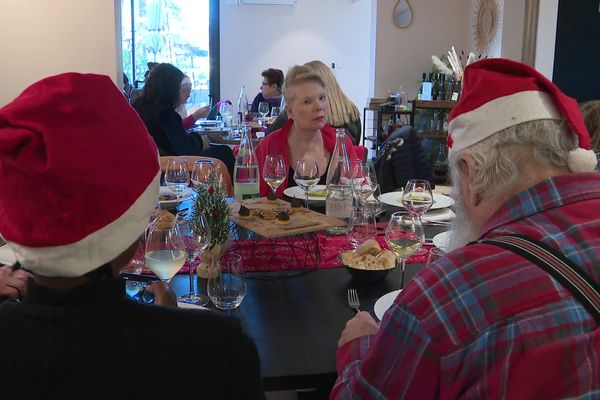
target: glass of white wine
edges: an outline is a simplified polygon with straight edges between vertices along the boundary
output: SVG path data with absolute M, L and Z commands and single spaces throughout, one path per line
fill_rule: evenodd
M 396 212 L 391 215 L 391 218 L 386 229 L 385 238 L 386 243 L 391 251 L 397 256 L 397 262 L 400 261 L 401 271 L 401 288 L 403 288 L 404 281 L 405 261 L 412 255 L 421 249 L 424 241 L 424 231 L 423 226 L 419 220 L 411 217 L 402 212 Z
M 168 283 L 172 278 L 182 267 L 186 261 L 187 255 L 185 248 L 185 244 L 180 234 L 179 230 L 175 221 L 165 222 L 160 221 L 155 223 L 147 234 L 145 250 L 145 257 L 146 265 L 163 281 Z
M 407 182 L 403 191 L 402 198 L 402 203 L 407 212 L 414 218 L 421 222 L 421 216 L 427 212 L 433 206 L 433 196 L 429 181 L 415 179 L 407 181 Z
M 297 161 L 295 170 L 294 171 L 294 180 L 299 187 L 303 190 L 305 195 L 306 209 L 309 209 L 309 193 L 312 188 L 318 183 L 320 179 L 318 167 L 316 161 L 307 159 L 301 159 Z
M 178 199 L 184 194 L 185 188 L 189 186 L 190 178 L 187 166 L 187 160 L 184 158 L 173 158 L 169 159 L 165 173 L 165 185 L 174 192 Z
M 263 178 L 265 182 L 269 185 L 273 193 L 275 193 L 280 185 L 282 184 L 286 177 L 286 172 L 284 160 L 282 155 L 267 155 L 264 162 L 263 171 Z

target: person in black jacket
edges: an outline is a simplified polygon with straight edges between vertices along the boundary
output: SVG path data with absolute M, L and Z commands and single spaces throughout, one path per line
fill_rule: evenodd
M 165 283 L 160 282 L 147 289 L 155 294 L 156 304 L 143 304 L 126 298 L 124 281 L 119 278 L 119 271 L 131 258 L 154 210 L 159 194 L 160 169 L 156 147 L 139 117 L 109 77 L 101 75 L 69 73 L 47 78 L 27 88 L 19 97 L 0 109 L 0 211 L 0 234 L 23 268 L 34 273 L 22 302 L 7 300 L 0 304 L 0 398 L 5 399 L 264 399 L 261 383 L 259 358 L 254 344 L 237 319 L 209 310 L 178 309 L 174 294 Z
M 215 144 L 205 145 L 200 136 L 194 133 L 188 134 L 184 127 L 181 117 L 176 111 L 180 101 L 181 84 L 185 75 L 176 67 L 167 63 L 163 63 L 154 67 L 150 72 L 141 95 L 133 102 L 133 106 L 141 117 L 158 148 L 161 156 L 179 156 L 188 155 L 213 157 L 223 161 L 232 175 L 235 160 L 232 151 L 228 146 Z

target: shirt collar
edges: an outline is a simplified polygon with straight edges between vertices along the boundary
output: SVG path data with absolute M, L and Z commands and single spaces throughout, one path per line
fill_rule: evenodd
M 29 283 L 23 303 L 30 304 L 56 306 L 102 304 L 123 301 L 125 297 L 125 283 L 123 279 L 118 278 L 112 279 L 99 279 L 68 289 L 54 289 L 37 285 L 33 280 Z

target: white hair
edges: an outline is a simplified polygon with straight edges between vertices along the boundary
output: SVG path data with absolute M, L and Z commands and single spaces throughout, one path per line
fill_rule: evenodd
M 569 151 L 576 149 L 578 145 L 577 136 L 571 132 L 566 123 L 554 120 L 538 120 L 521 123 L 503 130 L 457 153 L 451 151 L 449 158 L 452 182 L 454 186 L 463 179 L 462 172 L 457 164 L 462 155 L 470 155 L 473 159 L 476 173 L 473 190 L 480 194 L 495 194 L 500 193 L 511 187 L 521 179 L 524 161 L 532 157 L 541 167 L 548 166 L 567 166 Z

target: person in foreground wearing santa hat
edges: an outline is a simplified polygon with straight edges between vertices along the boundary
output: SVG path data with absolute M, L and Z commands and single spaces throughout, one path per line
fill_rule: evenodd
M 0 111 L 0 234 L 24 269 L 34 273 L 22 302 L 4 301 L 0 306 L 0 397 L 10 399 L 55 398 L 173 398 L 262 399 L 259 358 L 253 342 L 242 330 L 238 321 L 211 311 L 177 309 L 173 292 L 161 282 L 153 286 L 157 305 L 142 304 L 126 298 L 124 281 L 119 278 L 119 270 L 132 258 L 158 199 L 160 172 L 157 148 L 137 114 L 110 79 L 102 75 L 67 73 L 44 79 L 32 85 Z
M 598 289 L 600 276 L 600 175 L 593 172 L 596 162 L 593 152 L 589 151 L 589 137 L 575 101 L 562 93 L 555 85 L 529 66 L 504 59 L 489 59 L 466 67 L 461 100 L 451 113 L 449 126 L 450 166 L 457 203 L 451 251 L 420 272 L 404 289 L 384 316 L 380 326 L 367 312 L 361 312 L 348 322 L 338 343 L 337 359 L 338 379 L 331 394 L 331 399 L 346 398 L 376 399 L 479 398 L 491 399 L 598 398 L 600 391 L 600 321 Z M 561 272 L 569 265 L 572 269 L 557 279 L 554 270 L 543 268 L 540 259 L 546 259 Z M 522 238 L 506 237 L 517 234 L 541 243 L 538 247 L 523 243 Z M 539 249 L 545 247 L 559 256 L 551 257 Z M 588 275 L 579 278 L 573 271 Z

